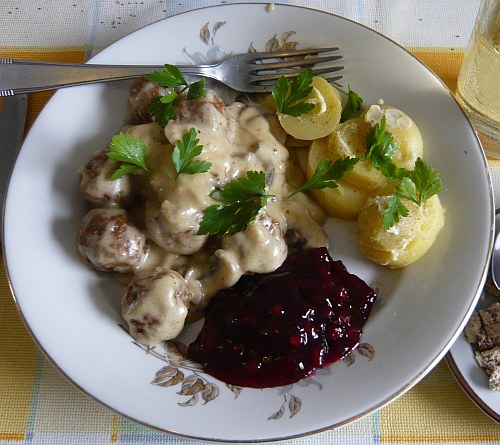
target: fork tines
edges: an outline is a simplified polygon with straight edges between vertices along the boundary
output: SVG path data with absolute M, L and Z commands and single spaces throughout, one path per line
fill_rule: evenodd
M 341 54 L 317 56 L 321 53 L 334 52 L 339 51 L 339 47 L 332 47 L 328 48 L 314 48 L 275 52 L 254 53 L 256 63 L 250 64 L 250 67 L 254 69 L 254 74 L 251 78 L 251 82 L 267 82 L 274 81 L 282 77 L 288 78 L 296 76 L 299 71 L 310 66 L 314 75 L 321 75 L 329 82 L 337 81 L 343 77 L 342 75 L 328 76 L 330 74 L 343 70 L 345 66 L 328 64 L 328 62 L 332 62 L 342 58 Z
M 325 48 L 309 48 L 296 50 L 263 52 L 253 53 L 255 60 L 275 59 L 279 59 L 293 57 L 313 55 L 326 52 L 332 52 L 339 51 L 339 47 L 329 47 Z M 343 56 L 337 56 L 339 58 Z

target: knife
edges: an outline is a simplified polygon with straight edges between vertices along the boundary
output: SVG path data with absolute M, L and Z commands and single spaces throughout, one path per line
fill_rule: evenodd
M 10 176 L 23 139 L 27 109 L 27 94 L 21 94 L 21 95 L 5 97 L 3 100 L 3 106 L 0 115 L 0 205 L 2 205 L 2 216 L 0 219 L 0 233 L 3 239 L 3 219 L 6 192 Z

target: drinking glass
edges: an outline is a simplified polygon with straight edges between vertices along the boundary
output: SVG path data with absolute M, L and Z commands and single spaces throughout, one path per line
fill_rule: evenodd
M 492 157 L 500 158 L 500 0 L 482 0 L 474 27 L 458 78 L 457 91 L 457 97 L 479 135 L 483 143 L 486 154 Z

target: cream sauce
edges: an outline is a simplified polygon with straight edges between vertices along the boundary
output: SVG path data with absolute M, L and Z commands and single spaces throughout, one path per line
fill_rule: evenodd
M 285 195 L 297 187 L 297 164 L 283 144 L 283 132 L 274 113 L 259 106 L 247 106 L 237 102 L 226 107 L 213 91 L 207 91 L 202 99 L 181 101 L 177 110 L 177 118 L 170 121 L 164 129 L 154 122 L 126 127 L 126 131 L 146 144 L 150 173 L 141 174 L 141 203 L 131 212 L 138 227 L 142 227 L 150 244 L 148 257 L 136 269 L 128 288 L 149 271 L 175 271 L 176 280 L 164 278 L 161 287 L 142 292 L 139 302 L 123 305 L 123 315 L 129 325 L 131 333 L 138 341 L 149 344 L 173 338 L 179 333 L 178 325 L 183 325 L 186 317 L 182 306 L 194 313 L 201 310 L 218 291 L 233 286 L 243 274 L 272 272 L 286 260 L 288 249 L 285 236 L 289 228 L 301 240 L 301 246 L 311 247 L 328 246 L 328 239 L 321 226 L 324 220 L 324 212 L 302 192 L 285 201 Z M 271 198 L 255 220 L 244 231 L 219 239 L 197 234 L 205 209 L 216 202 L 211 196 L 212 192 L 252 170 L 265 172 Z M 196 129 L 198 141 L 203 147 L 202 153 L 194 159 L 213 163 L 208 172 L 191 175 L 181 174 L 174 181 L 175 171 L 171 156 L 174 144 L 192 128 Z M 165 288 L 171 285 L 179 286 L 177 274 L 182 278 L 188 297 L 174 304 L 172 293 Z M 163 320 L 149 327 L 143 320 Z M 157 328 L 166 323 L 172 326 L 171 330 Z M 167 299 L 161 305 L 158 300 L 160 294 Z
M 365 115 L 365 121 L 372 126 L 374 126 L 380 122 L 383 116 L 387 117 L 386 118 L 386 125 L 388 131 L 392 131 L 396 129 L 407 129 L 411 127 L 413 123 L 411 119 L 405 114 L 399 110 L 395 108 L 391 107 L 383 108 L 379 105 L 370 105 Z
M 284 236 L 288 228 L 288 222 L 293 220 L 293 230 L 303 233 L 304 244 L 308 247 L 329 244 L 321 225 L 325 217 L 316 204 L 302 193 L 293 201 L 284 200 L 284 196 L 296 187 L 288 184 L 289 170 L 297 169 L 289 160 L 288 150 L 274 135 L 281 139 L 279 122 L 274 114 L 261 107 L 247 106 L 237 102 L 226 107 L 214 92 L 208 90 L 202 100 L 184 101 L 178 107 L 178 119 L 170 121 L 163 131 L 155 122 L 131 127 L 126 131 L 145 142 L 148 148 L 148 160 L 151 170 L 149 189 L 145 203 L 145 224 L 149 236 L 160 249 L 152 248 L 150 257 L 141 268 L 170 267 L 181 269 L 192 290 L 192 303 L 203 306 L 218 290 L 234 285 L 243 274 L 271 272 L 280 266 L 286 257 L 287 249 Z M 209 196 L 212 191 L 245 174 L 251 170 L 265 172 L 270 185 L 269 193 L 274 196 L 259 217 L 242 232 L 223 237 L 219 245 L 207 244 L 208 236 L 197 234 L 204 210 L 216 202 Z M 193 127 L 204 150 L 197 159 L 213 163 L 209 172 L 192 175 L 182 174 L 174 181 L 175 170 L 171 158 L 172 146 Z
M 122 303 L 122 311 L 124 316 L 129 322 L 130 333 L 135 339 L 144 344 L 153 345 L 167 338 L 175 338 L 182 331 L 188 311 L 187 302 L 189 292 L 186 282 L 180 274 L 172 270 L 153 270 L 138 276 L 129 286 Z

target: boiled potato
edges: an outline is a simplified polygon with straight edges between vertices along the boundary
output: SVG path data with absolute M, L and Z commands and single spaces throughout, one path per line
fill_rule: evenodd
M 345 182 L 358 189 L 361 189 L 367 192 L 373 192 L 388 183 L 387 178 L 379 171 L 374 168 L 370 160 L 364 160 L 364 156 L 366 151 L 365 134 L 365 127 L 359 118 L 355 118 L 338 125 L 336 129 L 330 134 L 328 142 L 329 150 L 329 158 L 335 160 L 346 157 L 358 157 L 359 161 L 354 167 L 352 171 L 347 172 L 344 178 Z
M 275 112 L 277 112 L 277 105 L 274 97 L 270 94 L 265 97 L 265 99 L 259 105 L 265 108 L 266 108 Z
M 304 140 L 312 140 L 325 137 L 332 132 L 339 123 L 342 109 L 340 93 L 322 77 L 315 76 L 312 80 L 312 84 L 313 90 L 306 100 L 307 101 L 316 104 L 315 108 L 308 113 L 297 117 L 282 114 L 278 112 L 278 117 L 283 128 L 287 133 L 297 139 Z
M 400 110 L 392 106 L 384 104 L 372 105 L 361 114 L 360 118 L 361 124 L 365 128 L 361 131 L 366 134 L 373 126 L 380 122 L 383 115 L 386 119 L 386 125 L 385 130 L 391 133 L 397 145 L 397 148 L 393 156 L 393 161 L 397 166 L 412 170 L 414 166 L 416 159 L 423 156 L 423 144 L 421 135 L 417 126 L 409 116 Z
M 357 218 L 359 211 L 363 208 L 367 201 L 368 195 L 364 192 L 355 188 L 342 180 L 338 180 L 338 188 L 328 188 L 311 191 L 318 202 L 328 215 L 341 218 L 354 220 Z M 309 150 L 307 161 L 307 176 L 310 177 L 314 172 L 319 162 L 325 159 L 329 159 L 329 151 L 327 138 L 321 138 L 313 141 Z
M 352 119 L 338 125 L 329 138 L 329 145 L 332 160 L 347 156 L 357 156 L 360 160 L 351 172 L 347 173 L 344 180 L 354 186 L 370 193 L 374 192 L 378 189 L 387 185 L 388 181 L 380 172 L 373 167 L 371 161 L 363 159 L 366 151 L 366 135 L 381 119 L 385 114 L 386 120 L 386 131 L 391 133 L 397 146 L 392 161 L 399 167 L 413 170 L 417 157 L 422 157 L 423 145 L 420 133 L 416 125 L 405 113 L 391 106 L 383 105 L 373 105 L 363 112 L 359 118 Z
M 387 230 L 383 226 L 383 212 L 387 207 L 387 203 L 390 196 L 381 196 L 368 200 L 366 206 L 360 211 L 358 220 L 359 236 L 359 245 L 362 252 L 373 262 L 392 268 L 402 268 L 421 258 L 431 247 L 444 223 L 444 210 L 437 195 L 434 195 L 420 206 L 403 198 L 402 201 L 409 211 L 408 217 L 400 217 L 400 221 Z

